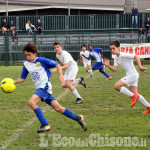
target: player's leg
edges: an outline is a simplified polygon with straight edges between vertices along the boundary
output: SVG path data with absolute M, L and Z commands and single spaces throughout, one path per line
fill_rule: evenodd
M 88 65 L 87 67 L 87 71 L 89 72 L 91 79 L 93 77 L 93 73 L 91 67 L 91 65 Z
M 77 90 L 72 84 L 72 82 L 74 81 L 70 80 L 65 81 L 67 82 L 67 87 L 71 90 L 73 94 L 76 98 L 76 99 L 75 103 L 78 104 L 84 103 L 83 102 L 83 100 Z
M 135 104 L 138 97 L 137 98 L 138 95 L 133 93 L 133 92 L 129 90 L 125 87 L 123 87 L 127 84 L 123 81 L 121 80 L 119 80 L 114 86 L 115 89 L 121 93 L 126 95 L 132 98 L 131 108 L 134 104 Z M 133 99 L 134 99 L 134 100 L 133 101 Z
M 78 66 L 74 66 L 74 68 L 70 69 L 66 74 L 65 72 L 64 79 L 65 80 L 69 80 L 73 81 L 72 84 L 73 85 L 80 84 L 84 86 L 85 88 L 86 86 L 86 85 L 84 81 L 84 78 L 82 77 L 77 78 L 79 79 L 75 79 L 77 75 L 78 71 Z
M 86 84 L 84 80 L 84 77 L 80 77 L 78 78 L 73 80 L 72 85 L 74 86 L 78 84 L 80 84 L 84 86 L 86 89 Z
M 126 85 L 130 87 L 132 86 L 130 85 L 132 85 L 136 86 L 138 82 L 138 78 L 136 79 L 137 78 L 133 78 L 129 77 L 131 78 L 124 77 L 116 83 L 114 87 L 115 89 L 128 96 L 131 97 L 132 101 L 131 102 L 131 106 L 132 108 L 135 104 L 139 96 L 136 90 L 135 93 L 123 86 L 125 86 Z
M 109 80 L 113 78 L 102 69 L 99 69 L 99 70 L 103 75 L 107 77 L 106 81 L 107 80 Z
M 41 124 L 41 126 L 39 130 L 36 131 L 39 132 L 37 133 L 46 131 L 50 130 L 50 127 L 46 119 L 43 114 L 41 109 L 40 108 L 39 106 L 38 108 L 37 102 L 41 100 L 41 97 L 37 96 L 39 95 L 33 94 L 29 101 L 28 100 L 28 104 L 34 111 Z
M 87 129 L 87 127 L 84 121 L 84 119 L 82 115 L 80 116 L 81 115 L 77 115 L 73 113 L 68 109 L 64 107 L 61 106 L 56 100 L 52 100 L 51 103 L 51 105 L 56 111 L 61 113 L 67 117 L 76 121 L 81 125 L 84 131 L 88 130 Z
M 67 81 L 65 79 L 62 83 L 62 87 L 65 88 L 67 88 Z
M 119 91 L 119 92 L 128 96 L 131 97 L 135 94 L 134 93 L 130 91 L 130 90 L 125 87 L 126 83 L 121 80 L 117 81 L 119 82 L 116 82 L 114 86 L 115 90 Z
M 148 113 L 150 113 L 150 105 L 143 96 L 138 94 L 137 86 L 130 86 L 129 88 L 131 92 L 132 92 L 139 95 L 138 99 L 136 100 L 138 101 L 148 109 L 144 112 L 143 113 L 143 114 Z
M 104 65 L 101 63 L 99 63 L 99 70 L 103 75 L 107 77 L 106 81 L 107 80 L 113 79 L 112 78 L 112 77 L 104 71 Z

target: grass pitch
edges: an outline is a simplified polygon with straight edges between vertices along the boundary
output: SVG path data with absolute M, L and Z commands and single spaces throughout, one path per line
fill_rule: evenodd
M 39 120 L 35 119 L 35 115 L 31 109 L 27 104 L 28 100 L 35 91 L 34 85 L 29 75 L 24 83 L 18 84 L 16 90 L 11 94 L 4 93 L 1 89 L 0 94 L 0 149 L 17 150 L 48 150 L 50 149 L 67 150 L 88 149 L 86 150 L 97 149 L 108 150 L 130 149 L 149 150 L 150 142 L 150 114 L 144 115 L 141 114 L 145 109 L 138 101 L 133 108 L 130 108 L 131 101 L 130 98 L 114 90 L 113 86 L 117 81 L 125 75 L 124 71 L 120 68 L 116 73 L 111 72 L 107 67 L 106 72 L 112 76 L 113 80 L 106 81 L 104 76 L 100 72 L 95 72 L 93 80 L 90 78 L 88 73 L 85 72 L 83 66 L 79 67 L 78 77 L 80 76 L 89 77 L 85 80 L 88 88 L 84 88 L 80 85 L 77 86 L 78 91 L 84 100 L 84 104 L 76 105 L 72 103 L 76 100 L 75 99 L 72 93 L 68 90 L 64 95 L 65 89 L 61 88 L 61 84 L 58 80 L 58 75 L 57 73 L 51 76 L 51 82 L 53 86 L 53 95 L 56 97 L 63 94 L 59 101 L 61 105 L 68 108 L 73 112 L 77 114 L 83 114 L 88 127 L 88 129 L 85 133 L 81 128 L 78 123 L 65 117 L 65 116 L 56 112 L 50 107 L 44 103 L 40 102 L 38 104 L 44 112 L 45 116 L 52 128 L 50 131 L 40 135 L 35 132 L 40 126 Z M 149 69 L 147 73 L 140 74 L 139 85 L 139 93 L 142 94 L 150 103 L 150 65 L 144 65 Z M 0 80 L 7 77 L 17 79 L 20 75 L 23 67 L 0 67 Z M 128 137 L 132 139 L 131 143 L 127 146 L 124 145 L 124 137 Z M 52 137 L 56 135 L 63 137 L 56 144 Z M 105 138 L 105 143 L 99 143 L 98 136 Z M 90 142 L 88 138 L 93 135 L 95 139 Z M 72 140 L 72 144 L 68 142 Z M 42 137 L 45 137 L 42 142 Z

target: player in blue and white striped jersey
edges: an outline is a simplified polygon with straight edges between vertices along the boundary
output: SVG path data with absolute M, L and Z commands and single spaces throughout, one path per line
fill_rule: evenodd
M 50 82 L 49 81 L 51 74 L 50 70 L 48 69 L 54 68 L 56 67 L 58 71 L 59 75 L 59 81 L 63 83 L 64 79 L 62 72 L 61 66 L 56 62 L 50 59 L 48 59 L 44 57 L 37 57 L 37 49 L 36 45 L 32 43 L 28 43 L 24 48 L 23 51 L 26 57 L 27 61 L 24 62 L 23 68 L 22 72 L 21 77 L 16 80 L 15 79 L 15 83 L 19 83 L 24 82 L 28 74 L 29 73 L 35 85 L 36 89 L 35 93 L 32 95 L 28 102 L 28 104 L 34 111 L 41 124 L 41 126 L 39 130 L 37 130 L 38 133 L 50 130 L 51 129 L 49 124 L 45 117 L 44 116 L 40 108 L 37 104 L 40 100 L 41 100 L 51 106 L 57 111 L 72 119 L 76 121 L 82 126 L 83 130 L 87 130 L 87 128 L 83 118 L 83 115 L 80 115 L 80 116 L 73 113 L 68 109 L 64 107 L 61 106 L 56 100 L 52 94 L 52 87 Z
M 93 47 L 90 43 L 88 46 L 89 52 L 90 50 L 89 57 L 87 57 L 83 55 L 81 55 L 89 60 L 94 58 L 96 61 L 97 62 L 93 65 L 92 70 L 99 70 L 103 75 L 107 77 L 107 80 L 111 80 L 109 79 L 113 78 L 104 71 L 103 58 L 103 53 L 101 48 L 93 48 Z

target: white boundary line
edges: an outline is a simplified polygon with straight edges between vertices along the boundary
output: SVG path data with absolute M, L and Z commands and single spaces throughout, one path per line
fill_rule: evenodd
M 23 125 L 22 128 L 18 129 L 14 132 L 12 136 L 10 136 L 6 141 L 5 139 L 4 144 L 2 141 L 2 147 L 1 145 L 0 150 L 4 150 L 13 142 L 23 133 L 26 129 L 27 128 L 32 124 L 34 123 L 34 122 L 37 118 L 38 117 L 34 117 L 32 118 Z M 67 89 L 63 92 L 61 92 L 63 93 L 59 95 L 56 99 L 58 101 L 60 101 L 62 97 L 66 96 L 70 90 L 68 89 Z M 52 110 L 49 106 L 45 106 L 43 112 L 46 112 L 48 110 L 52 111 Z M 89 78 L 89 75 L 85 77 L 85 79 Z M 94 73 L 97 72 L 96 70 Z

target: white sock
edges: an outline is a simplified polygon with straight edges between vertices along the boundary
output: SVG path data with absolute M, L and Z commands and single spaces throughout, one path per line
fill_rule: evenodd
M 81 80 L 80 76 L 79 78 L 74 80 L 72 83 L 72 85 L 74 85 L 78 84 Z
M 89 75 L 93 75 L 92 70 L 91 68 L 90 70 L 87 71 L 91 74 Z
M 81 98 L 81 97 L 76 89 L 73 91 L 72 92 L 76 98 Z
M 120 92 L 130 97 L 131 97 L 135 94 L 133 93 L 125 87 L 123 85 L 120 90 Z
M 141 94 L 138 99 L 138 101 L 146 107 L 150 107 L 150 105 Z

